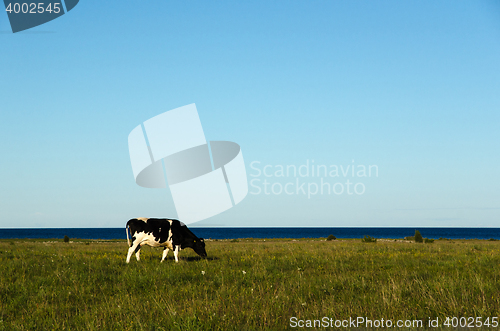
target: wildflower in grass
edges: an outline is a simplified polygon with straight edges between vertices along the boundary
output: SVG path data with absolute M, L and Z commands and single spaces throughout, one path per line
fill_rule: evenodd
M 243 270 L 242 272 L 244 276 L 246 273 L 247 272 Z
M 204 275 L 205 275 L 205 271 L 201 271 L 201 274 Z

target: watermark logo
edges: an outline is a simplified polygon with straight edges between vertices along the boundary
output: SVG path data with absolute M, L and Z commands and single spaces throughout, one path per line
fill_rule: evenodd
M 50 1 L 38 0 L 34 2 L 14 0 L 3 0 L 13 33 L 29 29 L 42 24 L 46 23 L 59 17 L 70 11 L 78 4 L 79 0 L 54 0 Z
M 179 219 L 187 224 L 205 219 L 229 209 L 243 200 L 248 192 L 248 186 L 246 172 L 242 153 L 239 145 L 233 142 L 225 141 L 211 141 L 207 143 L 195 104 L 191 104 L 158 115 L 146 121 L 132 130 L 128 138 L 129 151 L 134 178 L 138 185 L 149 188 L 166 188 L 168 183 Z

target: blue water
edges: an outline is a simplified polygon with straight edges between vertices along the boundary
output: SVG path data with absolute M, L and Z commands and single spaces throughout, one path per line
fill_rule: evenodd
M 324 238 L 331 234 L 339 238 L 361 238 L 367 235 L 377 238 L 385 238 L 396 239 L 414 235 L 416 229 L 420 231 L 423 237 L 437 239 L 441 237 L 452 239 L 500 239 L 500 228 L 395 228 L 391 227 L 363 228 L 358 227 L 352 228 L 340 228 L 190 228 L 199 237 L 215 239 L 254 238 L 262 238 L 266 239 L 275 238 Z M 126 235 L 125 228 L 46 228 L 44 229 L 0 229 L 0 239 L 47 238 L 62 238 L 66 235 L 71 238 L 86 239 L 126 239 Z

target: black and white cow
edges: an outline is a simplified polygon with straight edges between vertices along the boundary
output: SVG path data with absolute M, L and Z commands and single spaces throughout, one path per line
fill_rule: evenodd
M 207 256 L 205 249 L 205 243 L 203 238 L 198 238 L 189 230 L 185 224 L 177 220 L 173 219 L 140 218 L 131 219 L 126 223 L 127 240 L 129 247 L 126 261 L 128 264 L 132 255 L 135 251 L 138 262 L 140 259 L 140 246 L 147 245 L 154 247 L 164 247 L 161 262 L 165 259 L 170 249 L 173 250 L 176 262 L 178 262 L 179 250 L 189 247 L 193 249 L 197 254 L 204 258 Z M 129 236 L 129 230 L 132 237 L 132 243 L 130 243 Z

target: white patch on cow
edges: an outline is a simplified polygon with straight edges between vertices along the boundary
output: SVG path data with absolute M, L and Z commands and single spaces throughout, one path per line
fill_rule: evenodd
M 178 257 L 180 249 L 180 245 L 176 245 L 174 252 L 175 262 L 178 263 Z
M 149 219 L 150 218 L 141 217 L 139 218 L 135 218 L 137 219 L 147 223 L 147 222 Z
M 136 241 L 139 241 L 140 245 L 142 246 L 146 244 L 153 247 L 158 247 L 162 246 L 155 238 L 152 233 L 139 232 L 141 233 L 135 233 L 136 239 L 137 237 Z
M 165 258 L 166 258 L 169 251 L 169 248 L 165 248 L 163 251 L 162 258 L 161 262 L 163 262 Z
M 133 245 L 129 248 L 127 256 L 126 263 L 129 263 L 130 261 L 131 256 L 133 253 L 136 247 L 136 245 Z

